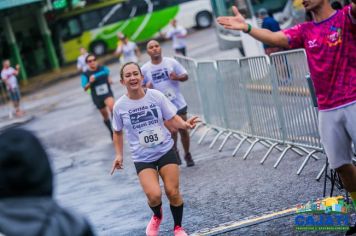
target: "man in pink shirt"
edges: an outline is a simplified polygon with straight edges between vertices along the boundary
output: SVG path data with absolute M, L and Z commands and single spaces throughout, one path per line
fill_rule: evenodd
M 350 194 L 356 208 L 356 168 L 352 162 L 352 155 L 351 142 L 356 143 L 356 20 L 356 0 L 352 0 L 351 4 L 337 11 L 332 8 L 328 0 L 303 0 L 303 4 L 307 12 L 311 12 L 313 21 L 303 23 L 282 31 L 272 32 L 266 29 L 253 28 L 246 21 L 235 6 L 233 9 L 235 16 L 218 17 L 217 21 L 227 29 L 241 30 L 268 45 L 286 48 L 305 48 L 307 54 L 309 66 L 316 92 L 319 110 L 319 131 L 331 168 L 335 169 L 339 174 L 346 189 Z

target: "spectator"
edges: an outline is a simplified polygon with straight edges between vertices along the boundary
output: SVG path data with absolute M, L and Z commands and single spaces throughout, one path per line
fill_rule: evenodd
M 16 65 L 15 70 L 14 68 L 10 66 L 10 60 L 7 59 L 3 61 L 3 68 L 1 72 L 1 77 L 4 82 L 5 83 L 11 100 L 12 100 L 15 110 L 15 114 L 18 118 L 24 115 L 24 113 L 20 108 L 20 101 L 21 97 L 18 82 L 16 77 L 19 73 L 20 69 L 20 65 Z
M 61 207 L 53 197 L 53 175 L 47 154 L 42 145 L 35 135 L 28 131 L 21 129 L 7 129 L 0 136 L 0 235 L 3 234 L 7 236 L 17 236 L 21 235 L 32 236 L 90 236 L 94 235 L 88 222 L 82 217 L 68 210 Z
M 268 29 L 269 30 L 273 32 L 281 31 L 279 23 L 272 17 L 270 16 L 269 15 L 266 9 L 263 8 L 258 11 L 258 16 L 261 20 L 262 18 L 262 28 Z M 268 45 L 269 44 L 263 44 L 264 49 L 266 54 L 269 55 L 272 53 L 277 52 L 283 50 L 282 48 Z

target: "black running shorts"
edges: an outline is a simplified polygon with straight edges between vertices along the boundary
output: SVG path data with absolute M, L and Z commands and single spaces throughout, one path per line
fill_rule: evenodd
M 136 169 L 137 174 L 141 173 L 139 172 L 141 171 L 148 168 L 154 169 L 159 171 L 162 167 L 168 164 L 177 164 L 178 166 L 178 160 L 176 154 L 176 152 L 172 149 L 165 154 L 159 159 L 157 161 L 145 163 L 146 162 L 134 162 Z
M 177 111 L 177 115 L 186 115 L 187 113 L 187 111 L 188 107 L 186 106 L 181 109 Z
M 94 104 L 99 110 L 104 108 L 106 107 L 105 102 L 105 100 L 109 97 L 113 97 L 113 94 L 111 93 L 109 93 L 104 96 L 92 96 L 92 99 Z

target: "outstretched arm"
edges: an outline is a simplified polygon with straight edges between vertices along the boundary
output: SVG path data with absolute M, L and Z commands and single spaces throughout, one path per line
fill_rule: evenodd
M 20 66 L 17 64 L 16 66 L 13 74 L 16 76 L 18 75 L 20 70 Z
M 122 56 L 121 55 L 123 51 L 122 48 L 122 44 L 119 44 L 116 49 L 114 53 L 114 55 L 118 56 Z
M 223 28 L 235 30 L 240 30 L 250 34 L 251 36 L 260 41 L 266 44 L 273 46 L 275 46 L 287 48 L 289 47 L 288 40 L 287 36 L 282 32 L 281 31 L 275 32 L 269 31 L 271 30 L 256 28 L 252 28 L 251 25 L 250 25 L 245 22 L 245 18 L 239 13 L 238 9 L 234 6 L 233 7 L 233 11 L 235 16 L 226 16 L 220 17 L 217 19 L 218 23 L 225 27 Z

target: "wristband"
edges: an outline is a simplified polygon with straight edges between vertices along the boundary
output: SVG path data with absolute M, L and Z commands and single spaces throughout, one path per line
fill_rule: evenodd
M 247 23 L 248 27 L 246 31 L 242 31 L 245 33 L 250 33 L 252 29 L 251 23 L 250 25 L 248 22 L 248 25 Z

